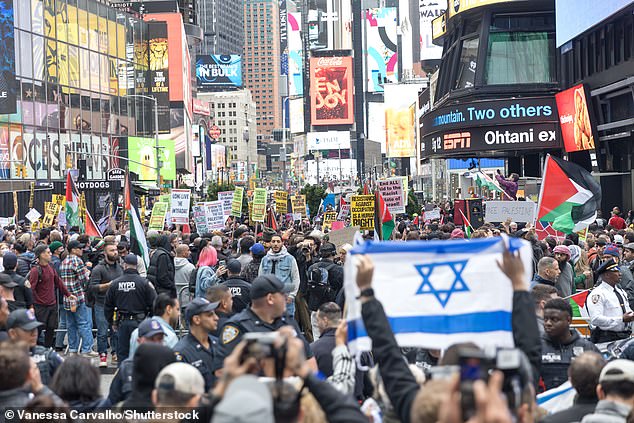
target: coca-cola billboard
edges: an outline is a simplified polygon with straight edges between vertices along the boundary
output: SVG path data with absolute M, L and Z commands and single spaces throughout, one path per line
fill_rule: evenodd
M 350 125 L 354 122 L 353 105 L 353 81 L 352 58 L 348 56 L 344 57 L 319 57 L 310 59 L 311 79 L 311 122 L 313 126 L 334 125 Z

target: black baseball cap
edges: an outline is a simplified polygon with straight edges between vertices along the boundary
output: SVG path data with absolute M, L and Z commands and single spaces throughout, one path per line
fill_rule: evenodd
M 124 261 L 125 263 L 130 265 L 137 266 L 138 264 L 138 260 L 136 255 L 131 253 L 129 254 L 128 254 L 124 257 Z
M 253 280 L 250 292 L 251 299 L 256 299 L 261 298 L 269 294 L 280 293 L 288 293 L 289 291 L 281 281 L 276 276 L 268 274 L 270 275 L 265 275 L 259 276 Z
M 37 328 L 44 325 L 36 319 L 36 318 L 32 310 L 28 309 L 18 309 L 11 312 L 7 320 L 7 329 L 18 328 L 29 331 Z
M 165 334 L 165 333 L 160 324 L 157 320 L 152 319 L 149 319 L 142 321 L 138 328 L 138 337 L 150 338 L 151 337 L 158 334 Z
M 73 249 L 74 249 L 78 248 L 83 250 L 85 248 L 85 244 L 82 243 L 77 240 L 71 240 L 67 245 L 67 250 L 70 251 Z
M 4 273 L 0 273 L 0 285 L 1 285 L 6 288 L 14 288 L 18 286 L 18 284 L 12 280 L 12 279 L 9 275 Z
M 233 274 L 240 273 L 242 267 L 241 262 L 235 259 L 231 259 L 227 261 L 226 266 L 229 272 Z
M 204 313 L 214 311 L 219 306 L 219 302 L 210 303 L 207 299 L 203 298 L 196 298 L 187 305 L 185 315 L 188 322 L 195 316 Z

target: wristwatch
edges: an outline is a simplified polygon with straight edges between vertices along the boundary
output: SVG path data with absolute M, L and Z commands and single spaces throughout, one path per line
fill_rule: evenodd
M 357 298 L 358 299 L 360 299 L 362 297 L 373 297 L 374 295 L 374 290 L 371 288 L 366 288 L 362 290 Z

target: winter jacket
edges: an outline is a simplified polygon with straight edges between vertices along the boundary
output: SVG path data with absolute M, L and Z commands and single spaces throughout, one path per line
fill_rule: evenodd
M 500 184 L 504 191 L 508 196 L 508 198 L 506 195 L 502 196 L 502 200 L 507 201 L 516 200 L 516 196 L 518 188 L 518 183 L 514 181 L 510 181 L 500 175 L 496 175 L 497 182 Z
M 581 420 L 581 423 L 626 423 L 627 417 L 631 410 L 631 407 L 625 404 L 606 400 L 602 400 L 598 402 L 594 413 L 586 416 Z
M 91 292 L 95 297 L 95 303 L 104 306 L 105 296 L 107 291 L 99 292 L 96 286 L 100 284 L 104 284 L 115 280 L 123 274 L 123 270 L 117 261 L 112 264 L 108 263 L 103 259 L 98 265 L 93 268 L 90 278 L 89 286 L 91 287 Z
M 18 284 L 14 289 L 14 297 L 15 301 L 13 301 L 15 308 L 30 308 L 33 304 L 33 296 L 32 291 L 30 287 L 30 283 L 27 284 L 25 278 L 19 275 L 14 271 L 10 271 L 5 269 L 3 273 L 9 275 L 14 282 Z
M 147 278 L 154 286 L 158 294 L 162 293 L 166 293 L 175 299 L 177 295 L 175 283 L 175 270 L 173 258 L 170 253 L 171 249 L 167 235 L 161 235 L 159 238 L 159 246 L 151 257 L 149 266 L 147 270 Z
M 564 423 L 577 422 L 581 421 L 583 417 L 594 412 L 597 404 L 597 398 L 585 398 L 577 397 L 574 403 L 571 407 L 549 415 L 540 420 L 540 423 Z
M 634 263 L 630 264 L 624 262 L 620 267 L 621 272 L 622 276 L 621 281 L 619 284 L 623 290 L 627 293 L 628 297 L 628 301 L 631 307 L 634 311 L 634 277 L 632 271 L 634 267 Z
M 515 346 L 527 356 L 533 370 L 533 381 L 536 386 L 539 377 L 541 358 L 541 345 L 539 331 L 536 318 L 534 301 L 528 291 L 514 291 L 513 296 L 512 325 L 512 330 Z
M 557 281 L 556 280 L 555 286 L 560 293 L 560 296 L 564 298 L 570 296 L 575 292 L 574 281 L 574 273 L 572 267 L 567 261 L 564 266 L 560 266 L 561 272 Z
M 18 254 L 16 272 L 21 276 L 26 277 L 34 263 L 35 259 L 34 252 L 28 251 L 19 255 Z
M 559 296 L 563 297 L 560 290 L 556 285 L 555 282 L 553 282 L 544 278 L 537 274 L 536 273 L 533 279 L 530 284 L 530 289 L 532 289 L 535 285 L 539 284 L 543 284 L 551 286 L 557 288 L 558 294 Z
M 0 411 L 4 408 L 23 408 L 33 399 L 33 393 L 28 388 L 20 387 L 13 389 L 4 391 L 0 391 Z M 37 395 L 43 395 L 50 396 L 56 404 L 62 404 L 62 400 L 52 391 L 48 387 L 44 385 Z M 2 413 L 2 419 L 4 419 L 4 413 Z
M 294 257 L 286 251 L 286 247 L 284 247 L 277 253 L 275 253 L 271 250 L 269 250 L 266 256 L 262 259 L 260 267 L 259 275 L 270 274 L 275 274 L 284 284 L 289 293 L 289 297 L 293 299 L 296 297 L 300 283 L 300 276 L 297 263 Z M 275 272 L 273 272 L 273 268 L 275 265 Z
M 248 282 L 251 283 L 258 275 L 262 257 L 258 256 L 254 256 L 252 261 L 245 266 L 243 266 L 240 276 Z
M 223 281 L 216 275 L 216 271 L 215 267 L 207 266 L 199 267 L 196 276 L 196 287 L 195 296 L 196 298 L 205 297 L 207 289 L 213 286 L 220 284 Z
M 571 331 L 572 337 L 566 344 L 557 344 L 546 334 L 542 335 L 541 342 L 542 351 L 541 362 L 541 376 L 546 390 L 554 388 L 560 385 L 568 380 L 568 368 L 574 359 L 585 352 L 590 351 L 599 353 L 599 351 L 593 343 L 585 339 L 580 337 L 577 331 Z
M 174 264 L 175 272 L 174 281 L 177 288 L 188 285 L 191 273 L 195 268 L 195 267 L 187 258 L 177 257 L 174 260 Z

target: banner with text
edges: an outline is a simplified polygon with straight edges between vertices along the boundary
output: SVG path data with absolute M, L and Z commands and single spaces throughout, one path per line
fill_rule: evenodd
M 205 203 L 205 210 L 207 221 L 207 226 L 208 232 L 215 230 L 220 230 L 225 228 L 225 219 L 223 209 L 223 202 L 220 200 L 216 201 L 210 202 Z
M 218 200 L 223 201 L 223 211 L 225 216 L 227 217 L 231 215 L 233 196 L 234 198 L 234 191 L 226 191 L 224 192 L 218 192 Z
M 374 203 L 375 199 L 374 195 L 352 195 L 351 200 L 350 212 L 351 218 L 351 226 L 359 226 L 361 230 L 374 230 Z
M 168 211 L 169 203 L 165 202 L 156 202 L 153 206 L 148 228 L 150 230 L 163 231 L 166 217 Z
M 196 230 L 200 235 L 208 233 L 207 222 L 204 203 L 199 203 L 193 206 L 193 213 L 194 221 L 196 226 Z
M 302 218 L 304 218 L 307 216 L 306 203 L 306 196 L 304 195 L 296 195 L 291 197 L 291 201 L 292 209 L 293 214 L 301 214 Z
M 377 181 L 378 188 L 389 210 L 392 215 L 405 213 L 405 208 L 403 192 L 403 180 L 399 177 L 397 178 L 392 178 L 385 180 L 381 180 Z
M 190 196 L 191 194 L 190 190 L 174 189 L 171 192 L 171 200 L 170 223 L 175 224 L 179 224 L 184 225 L 189 223 Z
M 252 220 L 256 222 L 263 222 L 266 214 L 267 192 L 265 188 L 256 188 L 254 191 L 253 201 Z
M 279 214 L 284 214 L 288 213 L 288 193 L 285 191 L 275 191 L 274 198 L 275 198 L 275 202 L 276 212 Z
M 485 220 L 488 222 L 503 222 L 510 218 L 513 222 L 535 222 L 536 203 L 530 201 L 485 201 Z
M 232 201 L 231 210 L 231 215 L 235 217 L 241 217 L 242 212 L 242 208 L 244 189 L 241 187 L 236 187 L 234 193 Z

